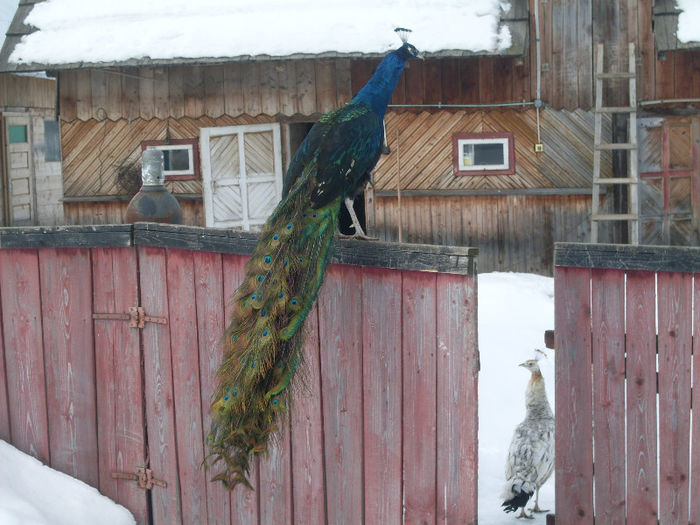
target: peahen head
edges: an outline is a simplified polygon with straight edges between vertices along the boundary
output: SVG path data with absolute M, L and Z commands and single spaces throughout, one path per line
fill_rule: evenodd
M 385 112 L 394 90 L 407 61 L 414 58 L 423 58 L 418 50 L 408 42 L 404 42 L 400 48 L 387 54 L 378 66 L 375 72 L 368 82 L 353 98 L 353 102 L 362 102 L 367 104 L 373 108 L 380 118 L 383 118 Z

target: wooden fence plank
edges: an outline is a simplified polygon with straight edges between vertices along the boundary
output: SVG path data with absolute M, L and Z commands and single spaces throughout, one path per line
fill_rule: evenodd
M 223 293 L 224 287 L 223 278 L 222 255 L 204 252 L 194 252 L 195 292 L 195 302 L 197 306 L 197 326 L 201 391 L 201 401 L 204 453 L 207 454 L 206 441 L 211 422 L 210 411 L 211 398 L 216 382 L 216 374 L 222 358 L 222 336 L 225 326 Z M 231 521 L 230 497 L 228 491 L 219 483 L 206 482 L 206 500 L 209 522 L 224 525 L 228 525 Z M 210 473 L 207 478 L 212 478 Z
M 461 276 L 437 274 L 437 285 L 437 405 L 437 524 L 454 523 L 477 524 L 478 439 L 478 382 L 479 360 L 477 337 L 477 276 Z
M 595 446 L 595 497 L 596 519 L 611 525 L 625 525 L 625 377 L 624 272 L 620 270 L 605 270 L 593 269 L 592 274 L 592 323 L 594 442 Z
M 46 248 L 38 251 L 41 288 L 41 308 L 43 335 L 45 350 L 44 354 L 49 428 L 49 441 L 52 467 L 93 486 L 98 486 L 98 463 L 95 392 L 95 361 L 93 344 L 92 321 L 88 314 L 92 307 L 92 291 L 89 277 L 91 269 L 89 249 L 64 249 Z
M 328 265 L 325 281 L 318 300 L 319 316 L 319 335 L 321 343 L 321 365 L 323 397 L 324 447 L 326 471 L 327 523 L 340 524 L 361 523 L 363 518 L 363 478 L 362 441 L 363 428 L 362 421 L 362 289 L 358 282 L 358 267 Z
M 182 524 L 182 513 L 180 497 L 180 484 L 178 476 L 174 405 L 173 381 L 170 338 L 168 325 L 147 323 L 142 331 L 142 341 L 144 356 L 146 411 L 148 434 L 149 463 L 154 477 L 168 482 L 166 488 L 154 487 L 152 491 L 152 508 L 154 525 Z M 141 246 L 138 249 L 141 303 L 147 316 L 168 317 L 168 292 L 163 278 L 166 274 L 166 257 L 164 249 Z
M 8 380 L 6 373 L 5 362 L 5 351 L 2 322 L 2 306 L 0 303 L 0 380 L 2 380 L 2 386 L 0 386 L 0 439 L 11 443 L 10 411 L 7 388 Z M 2 294 L 2 284 L 0 281 L 0 297 Z
M 257 525 L 259 516 L 258 493 L 249 490 L 239 485 L 231 494 L 231 517 L 233 525 Z M 227 326 L 232 314 L 231 305 L 231 300 L 236 289 L 245 276 L 245 264 L 248 258 L 240 255 L 223 255 L 223 266 L 225 317 L 225 325 Z M 257 460 L 251 469 L 249 480 L 252 486 L 257 489 L 259 487 L 258 480 L 258 464 Z
M 402 516 L 402 453 L 400 444 L 402 432 L 402 379 L 401 272 L 387 273 L 375 268 L 364 268 L 362 275 L 363 316 L 366 321 L 363 328 L 363 368 L 365 488 L 364 517 L 366 523 L 400 524 Z
M 177 450 L 177 463 L 180 485 L 180 497 L 182 508 L 182 519 L 184 523 L 207 523 L 207 503 L 206 476 L 202 464 L 204 457 L 204 443 L 202 421 L 202 404 L 200 384 L 200 366 L 198 352 L 192 350 L 198 346 L 197 322 L 197 306 L 193 300 L 195 296 L 193 255 L 191 251 L 171 249 L 167 253 L 167 276 L 168 325 L 170 332 L 170 344 L 175 415 L 175 423 Z M 154 311 L 151 315 L 164 315 L 164 310 L 159 314 Z
M 700 417 L 695 417 L 698 413 L 697 408 L 693 408 L 692 428 L 691 473 L 691 492 L 689 514 L 689 523 L 697 523 L 700 521 L 700 438 Z M 696 273 L 694 276 L 694 293 L 693 297 L 694 303 L 693 332 L 693 366 L 692 373 L 694 379 L 700 378 L 700 274 Z M 692 391 L 692 407 L 700 407 L 700 389 L 696 386 Z
M 429 523 L 435 521 L 436 509 L 436 369 L 436 273 L 407 272 L 403 273 L 402 299 L 403 363 L 403 457 L 404 515 L 405 523 Z
M 691 367 L 692 333 L 692 274 L 682 273 L 658 272 L 657 277 L 658 315 L 658 380 L 659 398 L 658 402 L 659 424 L 659 493 L 660 497 L 659 516 L 660 523 L 669 524 L 688 523 L 689 481 Z
M 582 523 L 593 524 L 592 400 L 590 313 L 590 269 L 555 267 L 555 323 L 557 359 L 556 364 L 556 430 L 555 453 L 557 458 L 555 487 L 556 493 L 556 520 L 567 524 Z M 578 454 L 571 454 L 570 450 L 575 450 Z
M 293 395 L 294 400 L 291 415 L 291 427 L 294 524 L 301 525 L 326 522 L 323 452 L 323 429 L 318 328 L 318 308 L 314 307 L 309 314 L 305 327 L 306 333 L 305 350 L 303 367 L 300 371 L 303 376 L 303 384 L 295 388 Z
M 260 458 L 259 465 L 259 500 L 260 522 L 265 523 L 291 524 L 293 520 L 292 508 L 291 450 L 289 420 L 289 415 L 287 411 L 282 422 L 282 426 L 269 446 L 269 454 Z
M 147 496 L 133 481 L 112 479 L 111 472 L 135 472 L 136 467 L 145 464 L 144 402 L 139 330 L 129 327 L 128 322 L 119 320 L 94 320 L 94 327 L 99 465 L 99 489 L 105 495 L 128 508 L 134 515 L 139 525 L 145 525 L 148 519 Z M 93 313 L 126 313 L 129 307 L 138 305 L 138 291 L 136 251 L 132 248 L 93 248 L 92 253 Z
M 658 513 L 657 500 L 657 476 L 656 459 L 657 455 L 656 432 L 656 390 L 655 273 L 639 271 L 627 273 L 626 319 L 627 335 L 626 349 L 628 357 L 627 365 L 627 523 L 656 525 Z
M 3 315 L 3 327 L 5 347 L 5 360 L 12 444 L 24 452 L 36 457 L 46 463 L 50 462 L 43 344 L 40 315 L 40 300 L 38 259 L 36 250 L 0 250 L 0 262 L 1 304 Z

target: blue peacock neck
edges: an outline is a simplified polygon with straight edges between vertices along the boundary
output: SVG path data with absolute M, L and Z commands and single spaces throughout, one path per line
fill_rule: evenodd
M 400 49 L 390 53 L 384 58 L 371 78 L 352 100 L 352 102 L 361 102 L 369 105 L 382 119 L 384 115 L 399 78 L 405 66 L 406 61 L 408 57 Z

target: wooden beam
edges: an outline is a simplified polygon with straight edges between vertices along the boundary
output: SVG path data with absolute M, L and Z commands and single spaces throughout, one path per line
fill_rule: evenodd
M 554 253 L 554 266 L 564 266 L 594 268 L 604 268 L 628 270 L 638 270 L 680 272 L 700 272 L 700 247 L 640 246 L 605 244 L 556 243 Z

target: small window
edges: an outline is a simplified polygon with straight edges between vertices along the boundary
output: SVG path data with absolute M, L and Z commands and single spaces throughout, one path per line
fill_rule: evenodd
M 148 141 L 142 142 L 142 150 L 149 149 L 155 149 L 162 150 L 164 155 L 164 175 L 166 180 L 190 180 L 199 178 L 199 157 L 197 143 L 197 139 L 172 139 L 166 142 L 164 141 Z
M 8 127 L 9 143 L 27 143 L 27 125 L 9 125 Z
M 457 134 L 453 136 L 453 164 L 455 175 L 488 175 L 515 174 L 514 155 L 514 141 L 512 133 L 494 133 L 492 134 Z

